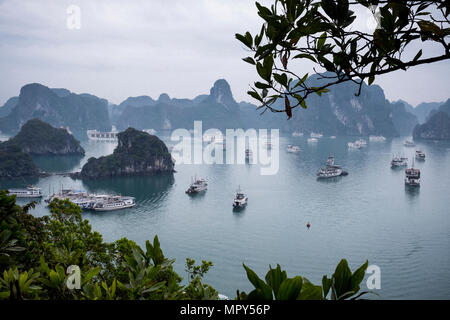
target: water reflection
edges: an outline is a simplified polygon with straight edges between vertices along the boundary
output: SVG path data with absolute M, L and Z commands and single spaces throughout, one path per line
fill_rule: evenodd
M 81 161 L 83 158 L 83 156 L 72 156 L 67 155 L 63 156 L 33 156 L 32 158 L 34 163 L 39 167 L 41 171 L 46 172 L 70 172 L 77 171 L 81 170 Z
M 95 193 L 104 193 L 119 194 L 136 197 L 136 201 L 143 200 L 147 200 L 158 195 L 167 193 L 174 183 L 174 178 L 173 174 L 160 174 L 162 175 L 134 177 L 123 177 L 105 178 L 94 180 L 95 179 L 82 180 L 82 185 L 85 187 L 87 191 Z

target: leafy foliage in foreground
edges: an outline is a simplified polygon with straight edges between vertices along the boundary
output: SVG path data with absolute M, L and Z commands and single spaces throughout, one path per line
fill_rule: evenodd
M 125 238 L 106 244 L 98 232 L 93 231 L 88 221 L 82 219 L 80 208 L 67 200 L 57 200 L 49 204 L 51 215 L 39 218 L 27 213 L 35 204 L 23 207 L 15 204 L 15 196 L 8 196 L 5 191 L 0 191 L 0 299 L 112 299 L 218 299 L 218 293 L 210 286 L 202 282 L 202 278 L 212 266 L 211 262 L 202 261 L 201 265 L 197 266 L 194 260 L 187 259 L 186 269 L 189 275 L 189 284 L 182 285 L 182 279 L 173 269 L 174 260 L 165 258 L 156 235 L 153 242 L 147 241 L 144 250 L 134 242 Z M 81 272 L 81 290 L 68 289 L 67 283 L 70 276 L 67 272 L 70 265 L 78 265 Z
M 211 286 L 203 282 L 203 278 L 214 264 L 203 260 L 198 266 L 193 259 L 186 258 L 187 285 L 181 285 L 182 279 L 173 269 L 174 259 L 168 259 L 163 253 L 157 235 L 151 243 L 147 239 L 144 250 L 133 241 L 123 238 L 112 243 L 105 243 L 98 232 L 93 231 L 88 221 L 82 219 L 80 208 L 68 200 L 55 200 L 49 204 L 51 216 L 37 218 L 28 213 L 35 203 L 22 207 L 15 203 L 15 196 L 8 196 L 7 191 L 0 191 L 0 299 L 13 299 L 106 300 L 140 299 L 159 300 L 218 300 L 218 292 Z M 251 269 L 244 265 L 249 280 L 256 288 L 248 294 L 238 291 L 237 300 L 289 300 L 293 299 L 314 300 L 326 299 L 329 295 L 331 300 L 355 299 L 365 294 L 359 292 L 368 262 L 352 273 L 346 260 L 342 260 L 331 277 L 323 276 L 322 286 L 314 285 L 304 277 L 298 276 L 290 279 L 278 264 L 276 269 L 270 269 L 263 282 Z M 78 266 L 81 274 L 80 289 L 69 289 L 68 282 L 73 284 L 69 270 L 69 266 Z
M 368 261 L 352 273 L 346 260 L 342 259 L 336 268 L 335 271 L 331 277 L 323 276 L 322 281 L 322 286 L 312 284 L 306 277 L 296 276 L 288 279 L 286 271 L 281 270 L 280 264 L 275 269 L 271 267 L 265 277 L 265 282 L 258 277 L 256 273 L 244 264 L 248 279 L 255 288 L 255 289 L 248 294 L 244 292 L 237 292 L 237 300 L 319 300 L 328 299 L 335 300 L 356 299 L 370 292 L 360 292 L 360 284 L 364 278 L 365 272 L 368 266 Z

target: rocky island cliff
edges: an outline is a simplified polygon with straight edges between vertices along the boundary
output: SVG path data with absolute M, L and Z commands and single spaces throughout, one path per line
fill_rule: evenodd
M 45 122 L 38 119 L 32 119 L 23 125 L 20 131 L 16 136 L 4 143 L 7 145 L 14 145 L 19 147 L 24 152 L 33 155 L 84 155 L 85 151 L 80 144 L 72 135 L 68 133 L 66 129 L 62 129 L 55 128 Z
M 112 154 L 98 158 L 90 158 L 87 163 L 83 166 L 81 172 L 74 175 L 75 178 L 97 178 L 119 176 L 151 175 L 159 173 L 174 171 L 174 163 L 166 145 L 156 136 L 131 128 L 128 129 L 118 134 L 118 145 Z
M 438 110 L 432 110 L 429 115 L 425 123 L 421 125 L 417 125 L 414 129 L 413 134 L 414 139 L 437 140 L 450 140 L 450 99 L 440 106 Z
M 38 167 L 34 163 L 30 155 L 21 151 L 20 147 L 13 145 L 7 145 L 4 143 L 0 143 L 0 178 L 4 178 L 11 179 L 17 178 L 34 176 L 38 176 L 39 172 Z

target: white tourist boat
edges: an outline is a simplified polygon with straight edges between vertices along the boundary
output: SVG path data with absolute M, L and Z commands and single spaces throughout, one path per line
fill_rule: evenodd
M 420 187 L 420 179 L 421 175 L 420 174 L 420 170 L 414 168 L 414 160 L 413 158 L 413 163 L 411 167 L 412 168 L 409 168 L 405 169 L 405 185 L 407 186 L 416 187 Z
M 233 203 L 233 208 L 238 209 L 238 208 L 242 208 L 246 206 L 248 202 L 248 197 L 240 190 L 240 186 L 234 198 Z
M 116 126 L 112 126 L 112 130 L 109 132 L 102 132 L 95 130 L 87 130 L 87 135 L 89 140 L 96 141 L 117 141 L 118 139 L 118 135 L 119 133 L 115 127 Z
M 40 198 L 43 196 L 40 188 L 32 187 L 34 186 L 30 186 L 24 189 L 8 189 L 9 195 L 15 195 L 17 199 L 18 198 Z
M 408 158 L 404 157 L 394 157 L 391 161 L 391 168 L 402 167 L 407 166 L 408 164 Z
M 136 203 L 135 198 L 131 197 L 114 196 L 107 199 L 109 200 L 99 201 L 94 204 L 92 208 L 95 211 L 112 211 L 117 210 L 134 207 Z
M 303 133 L 299 131 L 296 131 L 292 133 L 292 136 L 295 137 L 302 137 L 304 134 Z
M 340 176 L 347 175 L 348 173 L 341 168 L 341 166 L 335 164 L 334 158 L 333 156 L 329 156 L 326 162 L 326 166 L 320 169 L 317 173 L 318 180 L 319 179 L 323 179 L 332 178 Z
M 205 179 L 199 178 L 198 179 L 194 179 L 194 180 L 186 191 L 187 194 L 193 194 L 201 192 L 206 191 L 208 185 Z
M 314 138 L 308 138 L 307 141 L 308 143 L 313 144 L 317 143 L 318 141 L 318 139 L 313 137 Z
M 416 146 L 414 142 L 410 140 L 406 140 L 404 143 L 404 146 L 407 147 L 414 147 Z
M 324 135 L 323 134 L 311 132 L 310 137 L 313 138 L 320 138 Z
M 330 139 L 336 139 L 336 136 L 330 136 Z
M 287 148 L 287 152 L 294 153 L 300 152 L 301 151 L 300 147 L 292 145 L 288 145 Z
M 158 132 L 154 129 L 146 129 L 142 130 L 142 131 L 147 133 L 151 135 L 154 135 Z
M 372 142 L 382 142 L 386 141 L 386 138 L 383 136 L 376 136 L 372 135 L 370 136 L 369 137 L 369 141 Z
M 420 151 L 421 150 L 416 150 L 415 157 L 417 160 L 424 161 L 426 157 L 424 152 Z
M 341 176 L 343 172 L 342 168 L 334 163 L 334 157 L 330 156 L 329 156 L 326 163 L 326 166 L 322 168 L 317 172 L 317 176 L 319 179 L 326 178 L 331 178 Z

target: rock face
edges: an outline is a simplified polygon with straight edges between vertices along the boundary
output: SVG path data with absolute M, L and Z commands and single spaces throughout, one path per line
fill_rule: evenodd
M 292 132 L 297 130 L 305 133 L 316 132 L 322 133 L 326 135 L 342 135 L 357 136 L 382 135 L 387 137 L 398 136 L 399 134 L 392 121 L 391 108 L 390 102 L 385 98 L 383 90 L 377 85 L 368 86 L 364 83 L 360 96 L 354 96 L 358 89 L 357 85 L 351 82 L 345 82 L 330 88 L 330 92 L 326 93 L 321 96 L 314 94 L 307 98 L 307 109 L 296 109 L 291 120 L 285 121 L 286 131 Z M 317 74 L 309 77 L 307 81 L 310 86 L 322 86 L 327 79 L 321 79 L 321 75 Z M 284 104 L 283 101 L 278 101 L 278 108 L 283 108 Z M 327 77 L 331 74 L 323 74 Z
M 145 99 L 133 98 L 129 98 L 120 105 L 126 107 L 118 118 L 116 124 L 118 128 L 122 130 L 128 127 L 133 127 L 139 129 L 153 128 L 157 130 L 167 130 L 179 128 L 192 128 L 195 120 L 202 120 L 204 129 L 211 128 L 225 129 L 226 128 L 239 128 L 244 126 L 240 120 L 239 106 L 232 96 L 231 90 L 229 85 L 225 80 L 221 79 L 216 81 L 210 91 L 210 95 L 201 95 L 191 100 L 187 99 L 172 99 L 166 94 L 161 94 L 157 101 L 153 101 L 147 98 L 146 105 L 142 105 L 135 104 L 136 100 L 141 101 Z
M 158 173 L 174 171 L 174 163 L 170 154 L 165 144 L 158 137 L 129 127 L 126 131 L 119 133 L 118 138 L 118 145 L 112 155 L 95 158 L 90 158 L 83 167 L 79 176 L 82 178 L 96 178 L 118 176 L 145 175 L 152 175 Z
M 16 178 L 23 177 L 36 176 L 39 174 L 39 170 L 35 164 L 34 164 L 30 155 L 21 151 L 20 147 L 13 145 L 7 145 L 5 142 L 0 145 L 0 178 Z
M 84 155 L 85 151 L 76 139 L 64 129 L 58 129 L 53 127 L 47 123 L 37 119 L 32 119 L 23 125 L 19 133 L 14 137 L 9 140 L 4 144 L 18 146 L 22 151 L 34 155 Z
M 65 89 L 52 89 L 37 83 L 33 83 L 22 87 L 17 103 L 7 116 L 0 118 L 0 131 L 11 134 L 17 133 L 20 129 L 22 125 L 31 119 L 38 118 L 50 124 L 55 127 L 68 127 L 78 139 L 87 139 L 86 131 L 89 129 L 96 129 L 100 131 L 106 131 L 111 129 L 106 100 L 87 94 L 75 94 Z
M 439 107 L 438 111 L 434 110 L 430 112 L 430 115 L 425 123 L 421 125 L 417 125 L 414 129 L 413 134 L 414 139 L 444 140 L 450 140 L 450 99 Z
M 436 110 L 445 102 L 423 102 L 418 105 L 414 108 L 413 112 L 417 117 L 420 124 L 424 123 L 429 115 L 431 111 Z
M 1 108 L 0 106 L 0 117 L 4 117 L 10 114 L 17 104 L 19 99 L 18 97 L 13 97 L 9 99 L 8 100 Z
M 418 124 L 418 120 L 416 116 L 410 112 L 410 106 L 401 100 L 396 102 L 392 103 L 392 109 L 391 116 L 394 126 L 400 135 L 405 136 L 409 136 L 412 134 L 414 127 Z

